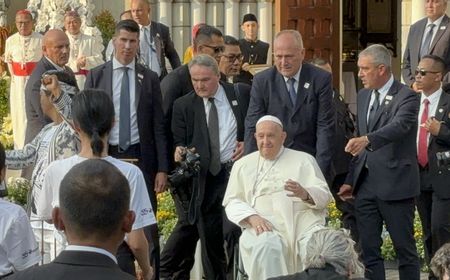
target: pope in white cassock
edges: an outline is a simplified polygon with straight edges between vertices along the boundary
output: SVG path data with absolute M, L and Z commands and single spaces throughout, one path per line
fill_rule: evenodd
M 104 48 L 103 44 L 95 39 L 94 37 L 84 34 L 80 31 L 81 25 L 81 19 L 79 15 L 76 11 L 68 11 L 64 17 L 64 27 L 70 42 L 70 51 L 69 60 L 67 65 L 73 70 L 80 90 L 84 89 L 84 85 L 86 80 L 86 76 L 89 70 L 99 65 L 104 63 L 102 51 L 103 52 Z
M 42 58 L 42 35 L 33 31 L 33 21 L 31 13 L 27 10 L 19 10 L 16 14 L 15 22 L 18 32 L 9 37 L 5 43 L 5 50 L 4 57 L 11 75 L 10 99 L 11 117 L 13 131 L 14 145 L 15 150 L 23 148 L 25 137 L 25 133 L 27 122 L 25 107 L 25 89 L 26 83 L 37 63 Z
M 233 166 L 223 202 L 229 220 L 242 227 L 243 231 L 239 243 L 239 248 L 245 270 L 251 280 L 256 280 L 299 272 L 303 270 L 303 260 L 306 254 L 306 244 L 312 233 L 324 227 L 327 213 L 326 207 L 332 200 L 332 196 L 322 173 L 314 157 L 306 153 L 282 147 L 286 136 L 281 122 L 278 118 L 271 116 L 264 116 L 257 122 L 255 136 L 259 150 L 248 155 L 237 161 Z

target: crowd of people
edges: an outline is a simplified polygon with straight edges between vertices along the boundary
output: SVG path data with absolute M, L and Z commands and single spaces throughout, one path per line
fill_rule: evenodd
M 192 44 L 185 53 L 183 65 L 170 37 L 169 28 L 151 18 L 151 8 L 147 0 L 130 0 L 130 10 L 123 12 L 103 57 L 104 45 L 80 31 L 81 19 L 75 10 L 64 14 L 64 31 L 53 29 L 41 34 L 33 32 L 33 18 L 28 10 L 16 12 L 17 33 L 7 39 L 4 57 L 11 75 L 10 105 L 14 134 L 14 150 L 5 151 L 0 145 L 0 179 L 4 181 L 6 168 L 23 170 L 22 175 L 31 178 L 30 213 L 0 198 L 0 279 L 189 279 L 199 242 L 204 279 L 236 279 L 237 274 L 253 279 L 386 279 L 381 249 L 383 224 L 393 240 L 400 280 L 420 280 L 420 262 L 414 238 L 414 214 L 417 207 L 423 227 L 426 261 L 430 267 L 429 279 L 450 279 L 450 190 L 447 179 L 450 175 L 450 125 L 450 92 L 446 86 L 450 64 L 450 26 L 446 0 L 426 1 L 426 18 L 411 26 L 402 67 L 403 83 L 395 79 L 392 70 L 392 53 L 382 44 L 371 44 L 358 54 L 358 74 L 363 86 L 357 96 L 357 116 L 350 112 L 338 90 L 333 88 L 330 63 L 324 57 L 306 61 L 302 36 L 297 30 L 281 30 L 270 44 L 258 39 L 258 20 L 254 14 L 245 14 L 242 23 L 243 39 L 225 35 L 216 27 L 203 23 L 193 26 Z M 156 195 L 168 189 L 174 201 L 178 220 L 164 247 L 160 249 Z M 327 206 L 334 200 L 341 213 L 343 230 L 327 229 Z M 271 45 L 275 64 L 256 74 L 253 69 L 267 63 Z

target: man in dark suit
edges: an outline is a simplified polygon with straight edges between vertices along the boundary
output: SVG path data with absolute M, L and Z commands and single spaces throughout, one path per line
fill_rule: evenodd
M 131 11 L 133 19 L 139 24 L 140 30 L 140 62 L 158 74 L 161 81 L 168 73 L 166 68 L 165 57 L 169 59 L 172 69 L 175 69 L 181 65 L 179 56 L 174 47 L 174 45 L 170 36 L 169 27 L 159 22 L 152 21 L 150 15 L 151 12 L 150 5 L 147 0 L 131 0 Z
M 418 117 L 419 127 L 417 135 L 418 155 L 418 161 L 420 173 L 421 193 L 417 200 L 417 206 L 422 223 L 422 227 L 425 244 L 426 260 L 428 264 L 435 253 L 441 246 L 450 241 L 450 189 L 448 186 L 448 178 L 450 178 L 450 172 L 446 166 L 439 166 L 437 162 L 436 152 L 450 151 L 450 95 L 442 90 L 441 86 L 441 82 L 445 68 L 445 63 L 440 57 L 432 55 L 425 55 L 421 60 L 416 71 L 416 81 L 417 87 L 421 92 L 421 103 Z M 437 279 L 437 278 L 430 274 L 430 279 Z
M 269 44 L 258 39 L 258 35 L 259 25 L 256 16 L 253 14 L 246 14 L 243 18 L 241 28 L 244 34 L 244 38 L 239 40 L 240 47 L 244 57 L 242 63 L 242 68 L 238 76 L 235 77 L 236 82 L 243 82 L 251 85 L 253 80 L 253 75 L 249 71 L 249 66 L 257 64 L 267 64 L 267 58 L 270 45 Z
M 420 266 L 415 244 L 413 223 L 415 206 L 414 199 L 419 193 L 419 174 L 416 162 L 416 144 L 417 114 L 419 106 L 419 98 L 417 94 L 407 87 L 394 80 L 391 70 L 391 55 L 387 48 L 381 45 L 372 45 L 361 52 L 358 59 L 359 75 L 364 87 L 357 95 L 357 137 L 349 140 L 345 150 L 354 156 L 352 168 L 346 181 L 348 185 L 343 185 L 339 194 L 344 199 L 351 198 L 351 191 L 355 197 L 356 220 L 360 235 L 360 242 L 363 260 L 366 267 L 366 277 L 375 280 L 385 279 L 385 270 L 380 248 L 382 243 L 381 235 L 384 222 L 391 237 L 398 260 L 400 280 L 420 280 Z
M 446 71 L 450 70 L 450 18 L 445 14 L 447 7 L 447 0 L 434 0 L 432 1 L 425 1 L 425 10 L 427 17 L 420 20 L 412 25 L 409 32 L 407 42 L 403 59 L 402 74 L 403 79 L 406 84 L 416 90 L 415 83 L 415 77 L 414 73 L 422 56 L 427 54 L 431 54 L 439 56 L 445 61 Z
M 197 242 L 201 241 L 203 267 L 206 279 L 225 279 L 225 258 L 222 228 L 223 211 L 222 202 L 228 180 L 230 165 L 243 155 L 243 143 L 245 110 L 249 100 L 239 99 L 232 85 L 220 82 L 220 74 L 216 60 L 208 55 L 196 55 L 189 64 L 189 70 L 195 91 L 177 99 L 174 104 L 172 123 L 172 128 L 175 150 L 174 157 L 176 162 L 181 161 L 183 153 L 188 149 L 194 149 L 200 156 L 200 172 L 184 185 L 175 187 L 186 189 L 191 193 L 187 195 L 191 200 L 180 204 L 177 200 L 178 221 L 162 252 L 161 263 L 161 277 L 165 279 L 189 279 L 189 274 L 194 262 L 194 254 Z
M 261 116 L 269 114 L 277 117 L 282 121 L 287 133 L 285 147 L 309 153 L 315 157 L 326 179 L 329 183 L 332 177 L 331 170 L 335 126 L 334 109 L 332 98 L 332 91 L 331 74 L 308 63 L 302 63 L 304 58 L 304 50 L 301 36 L 299 32 L 294 30 L 284 30 L 277 34 L 274 41 L 274 47 L 275 67 L 270 68 L 255 75 L 252 86 L 249 108 L 245 124 L 245 150 L 246 154 L 257 150 L 254 135 L 256 122 Z
M 154 72 L 136 62 L 135 58 L 139 44 L 139 26 L 133 20 L 123 20 L 117 24 L 113 42 L 115 49 L 114 59 L 93 69 L 88 73 L 85 88 L 100 88 L 111 94 L 116 114 L 116 122 L 110 134 L 109 145 L 109 155 L 121 159 L 131 158 L 138 160 L 137 164 L 142 171 L 144 175 L 153 209 L 157 211 L 156 193 L 164 191 L 167 182 L 168 160 L 166 141 L 166 131 L 161 102 L 161 96 L 158 77 Z M 153 225 L 151 229 L 152 242 L 149 244 L 152 248 L 151 260 L 157 277 L 158 273 L 159 246 L 157 225 Z M 124 247 L 119 248 L 119 253 L 131 254 L 124 242 Z
M 54 29 L 46 32 L 43 38 L 43 44 L 42 49 L 44 55 L 38 63 L 32 73 L 25 89 L 25 104 L 27 119 L 27 124 L 25 140 L 25 144 L 29 143 L 40 131 L 45 125 L 51 122 L 50 120 L 45 117 L 42 111 L 40 101 L 40 91 L 42 74 L 49 70 L 59 70 L 68 72 L 75 82 L 76 81 L 72 70 L 65 66 L 68 62 L 70 50 L 70 44 L 67 35 L 61 30 Z
M 125 233 L 130 232 L 135 218 L 135 213 L 129 210 L 130 198 L 130 190 L 127 180 L 118 169 L 106 161 L 97 159 L 91 159 L 74 166 L 66 175 L 61 183 L 59 194 L 60 207 L 55 207 L 52 214 L 55 227 L 59 230 L 64 231 L 69 244 L 63 252 L 52 262 L 45 265 L 32 267 L 24 271 L 12 274 L 8 279 L 18 280 L 23 279 L 30 280 L 34 279 L 77 280 L 81 279 L 110 280 L 129 280 L 136 279 L 119 269 L 115 255 L 118 247 L 123 240 Z

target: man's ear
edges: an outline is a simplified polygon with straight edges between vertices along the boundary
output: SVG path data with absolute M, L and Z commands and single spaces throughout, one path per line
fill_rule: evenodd
M 132 225 L 134 224 L 135 219 L 135 215 L 134 211 L 130 210 L 126 212 L 126 214 L 124 218 L 123 217 L 122 228 L 123 232 L 130 233 L 132 229 Z
M 64 231 L 65 229 L 64 221 L 63 221 L 60 208 L 58 207 L 54 207 L 52 211 L 52 217 L 53 223 L 56 229 L 60 231 Z

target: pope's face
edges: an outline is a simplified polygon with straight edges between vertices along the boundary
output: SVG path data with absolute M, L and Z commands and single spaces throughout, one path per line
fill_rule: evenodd
M 263 121 L 256 126 L 255 138 L 256 138 L 258 149 L 262 157 L 269 160 L 274 160 L 278 154 L 286 138 L 286 134 L 281 127 L 281 126 L 271 121 Z

